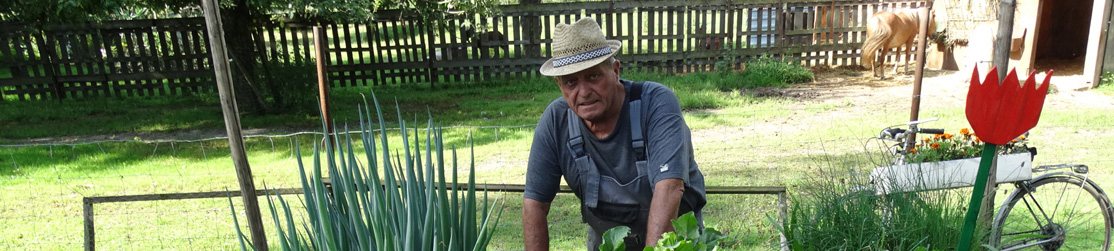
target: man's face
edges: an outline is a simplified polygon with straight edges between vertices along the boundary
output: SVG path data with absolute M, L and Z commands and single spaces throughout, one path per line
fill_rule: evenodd
M 592 122 L 600 121 L 611 116 L 617 117 L 621 109 L 625 90 L 623 86 L 619 81 L 619 62 L 615 60 L 611 66 L 606 62 L 572 74 L 555 77 L 564 97 L 573 111 L 582 119 Z

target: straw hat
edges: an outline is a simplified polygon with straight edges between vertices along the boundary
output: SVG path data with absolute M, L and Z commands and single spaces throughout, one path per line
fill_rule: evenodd
M 617 40 L 606 40 L 601 28 L 595 20 L 589 17 L 584 17 L 572 24 L 557 24 L 554 30 L 553 47 L 553 58 L 546 61 L 540 68 L 540 74 L 547 76 L 560 76 L 572 74 L 597 65 L 616 53 L 621 47 L 622 43 Z

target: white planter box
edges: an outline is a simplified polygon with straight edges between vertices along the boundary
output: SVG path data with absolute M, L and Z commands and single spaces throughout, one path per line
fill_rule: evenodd
M 981 158 L 969 158 L 965 159 L 938 162 L 920 163 L 880 167 L 874 169 L 871 173 L 871 179 L 878 194 L 953 188 L 974 186 Z M 999 183 L 1028 180 L 1032 178 L 1031 157 L 1029 153 L 1020 153 L 997 156 L 997 164 L 996 181 Z

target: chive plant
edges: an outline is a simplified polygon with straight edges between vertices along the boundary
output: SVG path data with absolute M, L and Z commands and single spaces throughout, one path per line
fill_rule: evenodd
M 370 122 L 371 118 L 366 99 L 363 107 L 358 108 L 361 132 L 357 135 L 345 133 L 327 135 L 323 143 L 314 145 L 312 177 L 307 177 L 299 149 L 297 161 L 303 187 L 305 217 L 296 221 L 289 202 L 280 195 L 268 197 L 268 202 L 278 236 L 277 243 L 283 250 L 486 250 L 502 212 L 502 206 L 496 209 L 499 199 L 489 200 L 485 189 L 482 200 L 478 198 L 474 176 L 475 164 L 471 162 L 466 189 L 458 186 L 456 153 L 455 148 L 451 150 L 452 181 L 446 181 L 446 165 L 441 128 L 435 127 L 432 118 L 428 121 L 424 147 L 419 144 L 418 128 L 407 128 L 399 113 L 401 137 L 404 146 L 401 155 L 391 155 L 382 112 L 377 99 L 372 94 L 380 125 L 377 137 Z M 363 156 L 357 156 L 352 136 L 358 137 L 363 147 Z M 322 181 L 323 165 L 327 170 L 331 183 L 327 185 Z M 243 244 L 246 238 L 237 230 L 242 249 L 252 246 Z M 359 157 L 366 158 L 367 168 L 360 166 Z M 407 133 L 411 130 L 415 132 L 412 146 Z

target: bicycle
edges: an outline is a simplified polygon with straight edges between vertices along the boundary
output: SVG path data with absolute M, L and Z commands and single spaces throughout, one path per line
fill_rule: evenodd
M 988 244 L 999 250 L 1110 250 L 1112 228 L 1114 224 L 1114 211 L 1108 197 L 1098 185 L 1087 177 L 1088 166 L 1080 164 L 1063 164 L 1032 166 L 1031 162 L 1036 153 L 1036 148 L 1029 148 L 1030 153 L 1022 154 L 1021 167 L 1007 165 L 1006 177 L 998 177 L 995 184 L 1012 184 L 1015 188 L 1005 200 L 993 218 Z M 916 133 L 929 134 L 944 134 L 944 129 L 919 128 L 921 124 L 937 120 L 937 118 L 914 121 L 884 128 L 876 138 L 881 140 L 897 142 L 890 147 L 893 166 L 875 168 L 872 174 L 872 190 L 878 195 L 899 192 L 913 192 L 934 189 L 946 189 L 972 186 L 974 177 L 970 166 L 960 172 L 962 177 L 940 176 L 957 170 L 943 171 L 922 166 L 926 164 L 907 164 L 905 151 Z M 909 180 L 894 179 L 894 177 L 917 177 Z M 1004 154 L 997 159 L 1001 169 Z M 1033 178 L 1034 173 L 1043 173 Z M 1003 174 L 1003 170 L 998 170 L 997 174 Z M 894 170 L 903 168 L 915 170 Z

